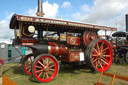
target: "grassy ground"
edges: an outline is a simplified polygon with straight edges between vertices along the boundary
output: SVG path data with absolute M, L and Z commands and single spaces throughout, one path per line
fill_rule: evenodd
M 90 70 L 86 68 L 87 69 L 83 68 L 75 68 L 67 66 L 60 65 L 60 70 L 58 75 L 53 81 L 46 83 L 40 83 L 36 82 L 32 76 L 23 75 L 21 68 L 21 65 L 20 64 L 16 65 L 18 64 L 5 64 L 4 67 L 4 75 L 8 76 L 10 78 L 19 85 L 93 85 L 93 83 L 97 82 L 97 81 L 99 77 L 100 73 L 94 74 L 92 74 Z M 120 75 L 128 77 L 128 65 L 124 64 L 112 64 L 110 71 L 107 71 L 110 73 L 115 74 L 113 73 Z M 114 81 L 114 85 L 128 85 L 128 82 L 122 80 L 116 79 Z M 106 84 L 109 85 L 110 85 L 111 79 L 113 78 L 109 77 L 103 76 L 102 77 L 101 81 Z M 14 66 L 16 67 L 13 67 Z

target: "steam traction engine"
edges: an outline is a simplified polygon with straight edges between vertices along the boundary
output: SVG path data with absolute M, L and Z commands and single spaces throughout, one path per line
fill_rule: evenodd
M 39 82 L 48 82 L 54 79 L 58 73 L 59 69 L 58 58 L 63 63 L 76 63 L 76 62 L 81 65 L 87 64 L 90 69 L 94 72 L 103 72 L 108 70 L 111 65 L 113 56 L 112 49 L 110 45 L 107 41 L 103 39 L 99 39 L 97 32 L 102 29 L 103 30 L 107 30 L 116 31 L 116 28 L 107 27 L 94 25 L 87 24 L 75 22 L 53 19 L 38 17 L 19 15 L 14 14 L 12 17 L 10 24 L 10 29 L 14 29 L 15 34 L 15 38 L 13 41 L 13 45 L 20 45 L 25 46 L 32 49 L 32 54 L 25 56 L 22 62 L 22 67 L 24 72 L 29 75 L 33 75 L 34 78 Z

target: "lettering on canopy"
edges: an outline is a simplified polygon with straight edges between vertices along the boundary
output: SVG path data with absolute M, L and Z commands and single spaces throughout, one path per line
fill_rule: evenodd
M 80 27 L 89 28 L 97 29 L 106 30 L 111 30 L 115 31 L 118 29 L 115 28 L 102 26 L 94 25 L 81 23 L 75 22 L 66 21 L 53 19 L 45 18 L 36 17 L 22 16 L 17 16 L 17 18 L 19 21 L 23 21 L 36 22 L 44 23 L 55 24 L 63 25 L 70 26 Z

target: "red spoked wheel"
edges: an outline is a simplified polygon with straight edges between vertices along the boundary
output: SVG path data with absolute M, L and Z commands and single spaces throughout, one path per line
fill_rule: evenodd
M 109 42 L 103 39 L 96 39 L 98 40 L 91 41 L 87 47 L 86 51 L 87 51 L 85 56 L 87 60 L 86 62 L 87 62 L 89 66 L 92 71 L 96 71 L 103 72 L 108 70 L 112 63 L 113 56 L 112 49 L 109 43 L 107 43 Z
M 34 59 L 34 58 L 33 54 L 28 54 L 30 55 L 25 56 L 22 61 L 22 69 L 25 74 L 30 75 L 31 75 L 31 69 L 32 63 Z
M 59 70 L 59 66 L 57 61 L 55 57 L 51 55 L 47 54 L 47 55 L 40 54 L 42 55 L 37 56 L 34 61 L 32 65 L 32 74 L 35 79 L 39 82 L 48 82 L 53 80 L 57 75 Z

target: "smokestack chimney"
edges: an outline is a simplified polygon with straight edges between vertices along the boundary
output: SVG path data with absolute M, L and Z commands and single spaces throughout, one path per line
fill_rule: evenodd
M 38 6 L 36 15 L 42 17 L 43 17 L 44 13 L 43 14 L 42 4 L 42 0 L 38 0 Z
M 125 18 L 126 16 L 126 32 L 128 32 L 128 14 L 126 14 Z

